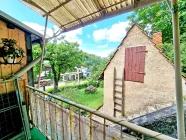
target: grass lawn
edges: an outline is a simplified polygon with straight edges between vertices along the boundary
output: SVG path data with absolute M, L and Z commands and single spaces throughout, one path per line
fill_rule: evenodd
M 82 89 L 75 88 L 71 88 L 69 89 L 65 89 L 61 92 L 57 94 L 59 96 L 63 98 L 65 98 L 72 101 L 77 103 L 80 104 L 81 104 L 90 108 L 97 109 L 103 104 L 103 88 L 97 88 L 97 92 L 94 94 L 89 94 L 85 93 L 85 89 L 84 88 Z

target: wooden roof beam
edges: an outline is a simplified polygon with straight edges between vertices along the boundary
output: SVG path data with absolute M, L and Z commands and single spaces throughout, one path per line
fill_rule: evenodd
M 41 7 L 39 6 L 34 2 L 30 0 L 21 0 L 24 2 L 37 8 L 45 13 L 47 13 L 47 11 Z
M 106 10 L 102 8 L 98 0 L 93 0 L 93 1 L 97 8 L 101 13 L 103 15 L 107 14 L 106 13 Z
M 48 14 L 50 14 L 58 9 L 66 4 L 72 0 L 67 0 L 64 2 L 59 4 L 59 5 L 48 12 L 46 12 L 48 13 L 43 16 L 46 16 Z
M 151 4 L 155 4 L 154 3 L 162 1 L 163 0 L 147 0 L 149 1 L 145 0 L 147 1 L 143 1 L 140 3 L 136 3 L 120 9 L 119 10 L 108 13 L 104 16 L 98 17 L 88 21 L 84 22 L 83 21 L 83 26 L 86 26 L 93 23 L 103 20 L 119 15 L 123 13 L 126 13 L 134 10 L 140 8 L 144 7 Z M 69 28 L 68 28 L 62 32 L 66 32 L 74 30 L 82 27 L 82 25 L 78 25 L 80 24 L 76 25 L 75 25 Z M 97 11 L 97 12 L 95 12 L 81 18 L 82 19 L 86 17 L 94 14 L 98 12 L 100 12 L 101 11 Z M 74 22 L 77 21 L 76 19 L 75 21 L 73 21 L 62 26 L 65 26 Z M 114 5 L 124 2 L 125 0 L 121 2 L 119 2 L 115 4 Z M 103 8 L 105 9 L 110 7 L 112 6 L 107 6 L 109 7 Z

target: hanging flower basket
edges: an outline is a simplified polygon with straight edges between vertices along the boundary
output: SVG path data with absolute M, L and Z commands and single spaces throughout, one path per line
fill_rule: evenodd
M 12 39 L 3 38 L 1 39 L 2 41 L 3 46 L 0 48 L 1 50 L 0 49 L 1 54 L 0 52 L 0 57 L 2 57 L 4 61 L 5 62 L 0 62 L 2 63 L 11 64 L 20 63 L 23 57 L 23 50 L 20 48 L 16 47 L 16 40 Z M 16 58 L 21 58 L 18 63 L 16 60 L 18 59 Z

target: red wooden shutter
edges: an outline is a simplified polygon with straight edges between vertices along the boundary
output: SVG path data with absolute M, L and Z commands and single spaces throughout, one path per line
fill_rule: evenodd
M 125 51 L 125 80 L 128 81 L 140 82 L 144 82 L 145 66 L 145 52 L 146 48 L 145 46 L 142 46 L 138 47 L 134 47 L 126 48 Z

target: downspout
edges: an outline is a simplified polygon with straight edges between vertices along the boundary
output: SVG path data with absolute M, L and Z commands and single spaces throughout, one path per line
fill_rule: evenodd
M 176 93 L 176 97 L 177 115 L 177 127 L 178 139 L 181 140 L 185 140 L 185 128 L 184 117 L 183 100 L 182 82 L 181 69 L 181 65 L 180 48 L 180 39 L 179 26 L 179 22 L 178 5 L 178 0 L 172 0 L 172 19 L 173 35 L 174 51 L 174 55 L 175 73 L 175 79 Z

